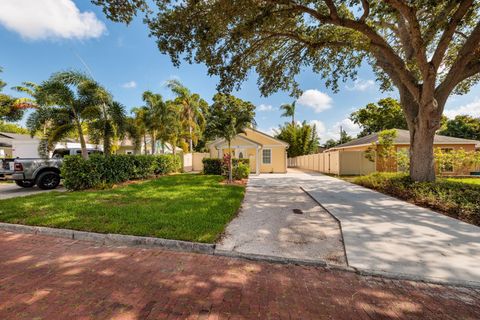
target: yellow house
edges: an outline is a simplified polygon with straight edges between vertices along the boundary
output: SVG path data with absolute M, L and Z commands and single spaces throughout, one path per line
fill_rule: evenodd
M 286 142 L 282 141 L 260 131 L 250 128 L 245 130 L 245 133 L 238 134 L 231 142 L 231 149 L 229 150 L 227 141 L 221 138 L 207 144 L 211 158 L 222 158 L 226 154 L 231 153 L 233 157 L 239 159 L 249 159 L 251 172 L 256 174 L 263 173 L 287 173 L 287 153 L 286 151 L 289 146 Z
M 479 141 L 440 135 L 434 135 L 434 148 L 438 148 L 445 152 L 448 152 L 461 149 L 467 152 L 471 152 L 475 151 Z M 327 150 L 326 153 L 337 152 L 364 152 L 373 145 L 377 145 L 379 141 L 379 133 L 374 133 L 337 146 Z M 408 130 L 396 129 L 397 134 L 393 142 L 396 152 L 404 152 L 408 154 L 410 146 L 410 134 Z M 375 171 L 381 172 L 386 171 L 392 171 L 395 167 L 397 171 L 403 169 L 398 167 L 395 160 L 391 159 L 385 162 L 377 158 L 375 162 Z M 474 168 L 456 168 L 452 165 L 448 171 L 443 170 L 442 175 L 468 175 L 472 171 L 477 170 Z

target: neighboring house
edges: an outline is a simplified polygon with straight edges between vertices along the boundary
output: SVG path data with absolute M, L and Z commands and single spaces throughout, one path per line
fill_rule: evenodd
M 133 141 L 127 138 L 126 138 L 120 142 L 117 147 L 116 154 L 135 154 L 135 147 Z M 155 154 L 173 154 L 173 149 L 169 143 L 165 143 L 162 145 L 158 140 L 155 147 Z M 145 144 L 142 138 L 139 154 L 151 154 L 151 139 L 148 135 L 146 138 L 146 150 L 145 148 Z M 176 153 L 178 154 L 184 151 L 180 148 L 176 147 Z
M 462 149 L 466 151 L 475 151 L 480 141 L 445 136 L 439 135 L 435 135 L 434 140 L 434 148 L 440 148 L 444 151 Z M 374 144 L 378 144 L 379 136 L 378 132 L 370 135 L 345 143 L 329 149 L 325 152 L 334 152 L 338 151 L 342 152 L 353 151 L 365 151 Z M 397 136 L 394 140 L 394 144 L 397 152 L 402 151 L 408 153 L 410 144 L 410 135 L 408 130 L 397 129 Z M 452 172 L 441 172 L 445 174 L 467 174 L 470 172 L 462 172 L 452 167 Z M 386 171 L 381 161 L 376 161 L 376 171 Z
M 31 136 L 27 134 L 22 134 L 8 133 L 0 132 L 0 158 L 14 158 L 18 157 L 23 158 L 35 158 L 39 157 L 38 152 L 38 148 L 40 141 L 40 139 Z
M 244 133 L 238 134 L 231 142 L 231 148 L 229 151 L 227 141 L 221 138 L 207 144 L 209 149 L 211 158 L 222 158 L 226 154 L 231 153 L 233 158 L 242 159 L 250 159 L 250 168 L 252 173 L 286 173 L 287 169 L 287 153 L 286 151 L 289 146 L 286 142 L 282 141 L 264 133 L 254 129 L 246 129 Z

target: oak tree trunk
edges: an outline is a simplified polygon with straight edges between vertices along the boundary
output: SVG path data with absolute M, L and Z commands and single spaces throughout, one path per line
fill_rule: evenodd
M 433 95 L 428 99 L 424 96 L 423 102 L 417 102 L 407 93 L 400 91 L 401 101 L 402 107 L 404 111 L 408 125 L 410 134 L 410 177 L 413 181 L 424 182 L 435 181 L 434 141 L 435 134 L 440 125 L 440 121 L 443 107 L 438 105 L 437 101 Z
M 433 143 L 436 129 L 429 128 L 416 124 L 415 125 L 412 132 L 410 129 L 410 176 L 412 180 L 421 182 L 434 181 L 435 177 L 434 148 Z

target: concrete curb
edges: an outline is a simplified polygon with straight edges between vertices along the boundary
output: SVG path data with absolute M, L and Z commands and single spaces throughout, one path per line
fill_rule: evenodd
M 158 247 L 177 251 L 202 253 L 214 255 L 215 244 L 209 244 L 183 241 L 150 237 L 114 234 L 106 234 L 65 229 L 60 229 L 45 227 L 18 225 L 19 224 L 0 223 L 0 230 L 23 233 L 44 235 L 77 240 L 89 241 L 107 245 L 143 246 L 144 247 Z
M 480 289 L 480 283 L 467 281 L 450 281 L 446 280 L 421 277 L 409 274 L 403 274 L 369 270 L 358 269 L 350 266 L 346 266 L 330 264 L 322 260 L 310 260 L 243 253 L 232 251 L 215 249 L 217 245 L 158 238 L 115 234 L 105 234 L 72 230 L 68 229 L 61 229 L 5 223 L 0 223 L 0 230 L 12 232 L 40 235 L 44 235 L 69 239 L 74 240 L 88 241 L 106 245 L 137 246 L 151 248 L 159 248 L 177 251 L 199 253 L 253 261 L 282 264 L 289 264 L 318 267 L 322 267 L 327 269 L 354 273 L 359 275 L 366 276 L 380 277 L 395 280 L 404 280 L 450 286 Z
M 390 279 L 395 280 L 405 280 L 433 284 L 463 287 L 478 289 L 480 288 L 480 282 L 464 280 L 446 280 L 438 278 L 424 277 L 412 274 L 396 273 L 389 272 L 378 270 L 364 269 L 360 269 L 350 265 L 348 262 L 348 258 L 344 240 L 342 242 L 347 263 L 347 267 L 339 266 L 339 268 L 345 268 L 344 271 L 354 272 L 359 275 L 368 276 L 381 277 Z M 321 207 L 331 215 L 334 219 L 338 221 L 340 227 L 340 231 L 343 239 L 343 233 L 341 221 L 312 196 L 309 192 L 302 187 L 299 187 L 311 198 Z
M 290 258 L 282 257 L 265 255 L 253 254 L 225 250 L 215 249 L 214 255 L 235 258 L 250 260 L 255 261 L 260 261 L 273 263 L 286 264 L 292 264 L 310 266 L 326 267 L 330 266 L 324 261 L 320 260 L 313 260 Z

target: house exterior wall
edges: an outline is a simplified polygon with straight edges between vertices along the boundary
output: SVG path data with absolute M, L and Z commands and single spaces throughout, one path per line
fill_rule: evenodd
M 219 144 L 209 146 L 209 154 L 211 158 L 220 158 L 227 153 L 233 153 L 234 158 L 238 158 L 240 150 L 244 153 L 242 158 L 248 158 L 250 161 L 250 171 L 255 174 L 258 162 L 259 173 L 285 173 L 287 170 L 287 157 L 286 148 L 287 146 L 275 139 L 253 130 L 247 129 L 245 134 L 240 134 L 231 141 L 231 149 L 230 151 L 226 142 L 222 142 Z M 271 149 L 271 163 L 263 163 L 263 149 Z M 247 138 L 243 140 L 241 137 Z
M 119 146 L 116 151 L 115 153 L 120 155 L 127 154 L 134 154 L 135 152 L 134 147 L 132 146 Z

